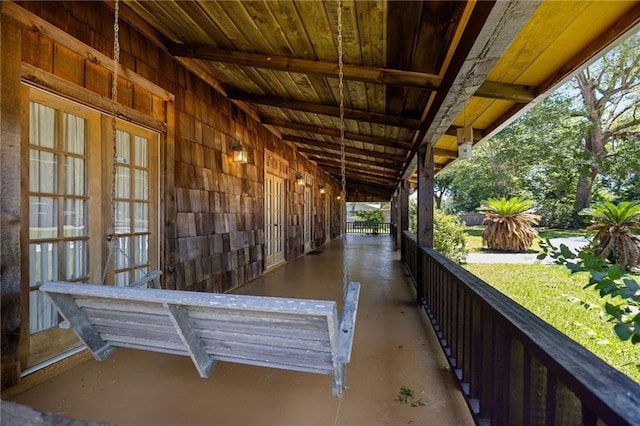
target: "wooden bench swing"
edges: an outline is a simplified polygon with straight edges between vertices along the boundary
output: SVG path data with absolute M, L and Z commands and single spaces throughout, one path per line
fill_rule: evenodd
M 336 301 L 329 301 L 223 294 L 59 282 L 47 282 L 39 289 L 48 295 L 59 311 L 97 360 L 105 360 L 118 346 L 187 356 L 191 357 L 201 377 L 208 378 L 217 360 L 305 372 L 333 375 L 333 396 L 341 397 L 345 388 L 345 366 L 350 360 L 360 287 L 360 283 L 352 282 L 345 288 L 342 316 L 338 318 Z
M 71 326 L 98 361 L 105 360 L 118 346 L 187 356 L 191 357 L 201 377 L 208 378 L 217 360 L 329 375 L 333 376 L 333 396 L 342 397 L 345 386 L 345 366 L 350 360 L 360 288 L 360 284 L 349 280 L 347 257 L 345 249 L 343 282 L 344 290 L 342 316 L 338 317 L 336 301 L 312 300 L 165 290 L 157 288 L 139 288 L 151 284 L 159 288 L 160 271 L 155 271 L 126 287 L 58 282 L 44 283 L 39 289 L 48 295 L 65 320 L 61 326 Z M 115 106 L 117 102 L 117 80 L 119 55 L 118 32 L 118 0 L 115 4 L 114 43 L 114 74 L 112 92 L 112 103 L 114 107 L 113 125 L 115 130 Z M 341 112 L 344 108 L 342 60 L 341 7 L 338 1 L 338 47 L 339 53 Z M 341 113 L 341 150 L 344 154 L 344 121 Z M 346 188 L 343 162 L 342 179 L 342 193 L 345 200 Z M 114 243 L 105 267 L 105 273 L 114 248 Z M 116 223 L 112 213 L 112 226 Z M 103 271 L 102 282 L 106 279 Z

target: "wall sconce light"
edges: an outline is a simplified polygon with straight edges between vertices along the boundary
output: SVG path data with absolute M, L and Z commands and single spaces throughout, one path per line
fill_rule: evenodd
M 320 192 L 320 194 L 325 194 L 326 192 L 325 187 L 322 185 L 321 185 L 319 190 Z
M 471 158 L 472 154 L 473 134 L 473 128 L 470 126 L 466 126 L 457 129 L 458 156 L 458 159 L 462 160 L 466 160 Z
M 336 198 L 337 200 L 341 200 L 341 196 L 339 194 Z
M 232 144 L 233 157 L 233 161 L 236 163 L 247 163 L 248 159 L 248 152 L 240 142 L 234 141 Z
M 303 174 L 299 172 L 297 172 L 295 176 L 297 184 L 300 186 L 304 186 L 305 184 L 305 179 Z

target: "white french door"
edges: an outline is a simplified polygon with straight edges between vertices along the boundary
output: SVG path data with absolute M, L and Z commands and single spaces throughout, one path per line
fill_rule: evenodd
M 105 240 L 110 228 L 112 212 L 115 219 L 115 232 L 120 237 L 113 255 L 115 267 L 111 267 L 105 284 L 125 285 L 152 269 L 158 269 L 158 177 L 157 170 L 159 137 L 157 133 L 126 123 L 117 123 L 116 154 L 118 159 L 113 163 L 114 146 L 111 129 L 112 121 L 95 110 L 25 86 L 25 130 L 28 134 L 24 166 L 28 173 L 28 222 L 24 224 L 29 262 L 23 270 L 29 279 L 23 294 L 27 302 L 23 316 L 30 332 L 25 344 L 24 368 L 31 367 L 80 345 L 72 330 L 58 328 L 61 319 L 52 303 L 38 289 L 44 282 L 54 280 L 100 283 L 108 252 Z M 111 204 L 111 187 L 115 176 L 115 201 Z
M 305 253 L 312 250 L 312 222 L 313 205 L 312 198 L 312 192 L 310 186 L 305 186 L 304 191 L 304 229 L 303 233 L 304 237 L 304 251 Z
M 331 238 L 331 196 L 327 188 L 324 199 L 325 209 L 325 242 L 328 242 Z
M 282 178 L 266 173 L 265 178 L 265 269 L 275 265 L 284 261 L 284 181 Z

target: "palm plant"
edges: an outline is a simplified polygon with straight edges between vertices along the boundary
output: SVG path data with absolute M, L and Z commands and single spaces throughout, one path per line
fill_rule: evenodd
M 521 252 L 530 248 L 538 233 L 531 226 L 538 223 L 540 216 L 532 213 L 533 201 L 518 197 L 512 197 L 508 199 L 503 198 L 492 198 L 482 201 L 479 210 L 485 217 L 482 223 L 487 225 L 482 233 L 483 242 L 491 249 L 501 251 Z
M 601 258 L 606 258 L 628 270 L 632 270 L 640 265 L 640 238 L 633 233 L 640 233 L 640 201 L 629 202 L 625 201 L 617 205 L 610 202 L 604 202 L 583 210 L 580 214 L 590 216 L 592 224 L 587 227 L 587 231 L 597 231 L 594 238 L 597 243 L 595 251 L 596 255 Z

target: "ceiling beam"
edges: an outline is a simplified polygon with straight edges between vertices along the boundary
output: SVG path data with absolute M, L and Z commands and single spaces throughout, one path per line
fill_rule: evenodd
M 323 148 L 338 151 L 342 150 L 340 144 L 295 136 L 289 135 L 283 135 L 283 141 L 290 142 L 300 145 L 318 148 Z M 367 150 L 364 150 L 348 146 L 345 146 L 344 150 L 347 153 L 362 155 L 369 157 L 377 158 L 401 162 L 404 162 L 406 158 L 405 156 L 390 154 Z
M 358 186 L 361 187 L 372 187 L 377 188 L 386 192 L 390 192 L 393 191 L 393 187 L 387 184 L 382 183 L 378 183 L 365 180 L 352 179 L 347 182 L 347 186 L 350 187 Z
M 218 49 L 210 46 L 198 44 L 183 44 L 171 43 L 166 46 L 171 54 L 178 57 L 185 57 L 252 67 L 307 74 L 314 74 L 329 77 L 338 78 L 338 63 L 287 57 L 283 56 Z M 350 80 L 387 85 L 436 91 L 440 88 L 442 79 L 437 75 L 419 72 L 344 64 L 343 68 L 344 78 Z M 497 82 L 487 82 L 477 89 L 475 96 L 496 99 L 502 99 L 522 103 L 530 102 L 536 95 L 535 87 Z
M 340 130 L 332 128 L 321 127 L 297 122 L 292 122 L 270 117 L 262 117 L 261 122 L 263 124 L 276 127 L 321 134 L 338 138 L 340 137 Z M 411 142 L 404 142 L 380 138 L 373 136 L 363 135 L 355 133 L 345 132 L 345 139 L 400 149 L 411 149 Z M 473 135 L 474 141 L 480 141 L 485 135 L 485 130 L 473 128 Z M 444 134 L 451 136 L 456 137 L 459 126 L 451 125 Z
M 424 127 L 418 133 L 413 154 L 417 153 L 420 147 L 439 140 L 450 127 L 454 118 L 458 116 L 475 92 L 484 82 L 487 75 L 492 69 L 516 36 L 528 21 L 540 4 L 540 0 L 518 2 L 484 1 L 475 3 L 470 18 L 442 81 L 442 90 L 436 92 L 425 114 Z M 412 174 L 417 165 L 415 155 L 412 155 L 412 160 L 403 172 Z
M 474 127 L 473 132 L 473 138 L 475 142 L 479 141 L 484 137 L 485 133 L 485 131 L 481 129 L 475 129 Z M 449 128 L 443 133 L 449 136 L 457 137 L 457 129 L 461 127 L 454 125 L 450 125 Z
M 397 172 L 402 163 L 394 162 L 383 160 L 376 161 L 375 159 L 369 159 L 367 160 L 355 157 L 352 155 L 345 155 L 345 160 L 351 163 L 361 165 L 367 165 Z M 298 152 L 305 154 L 308 156 L 314 156 L 318 157 L 322 160 L 327 159 L 333 159 L 338 160 L 337 163 L 340 164 L 341 159 L 341 155 L 323 151 L 306 148 L 298 148 Z M 309 158 L 310 160 L 319 161 L 318 158 Z M 386 162 L 379 162 L 384 161 Z
M 263 117 L 261 121 L 262 124 L 269 125 L 276 127 L 306 132 L 340 138 L 341 134 L 339 129 L 320 127 L 312 125 L 301 123 L 285 121 L 277 118 Z M 411 143 L 381 138 L 374 136 L 363 135 L 356 133 L 345 132 L 345 139 L 348 140 L 366 143 L 399 149 L 411 149 Z
M 352 177 L 357 177 L 361 179 L 370 179 L 382 182 L 383 183 L 392 187 L 394 186 L 395 182 L 398 178 L 397 176 L 389 176 L 386 172 L 381 174 L 366 172 L 361 169 L 356 170 L 349 168 L 345 168 L 345 174 L 348 179 Z M 339 167 L 322 163 L 318 163 L 320 167 L 328 173 L 334 176 L 341 177 L 341 170 Z
M 354 165 L 350 163 L 345 163 L 345 170 L 360 173 L 364 175 L 371 175 L 377 177 L 384 177 L 388 179 L 394 179 L 399 177 L 399 170 L 375 170 L 370 168 L 366 170 L 359 166 Z M 314 161 L 319 165 L 324 169 L 341 172 L 341 162 L 330 159 L 319 159 Z
M 229 99 L 240 101 L 252 104 L 258 104 L 290 109 L 330 116 L 340 117 L 340 108 L 337 106 L 326 105 L 294 100 L 275 97 L 237 92 L 229 93 Z M 416 130 L 421 128 L 421 123 L 419 119 L 412 119 L 398 116 L 394 116 L 355 109 L 345 108 L 344 113 L 345 119 L 351 119 L 392 126 L 412 129 Z

